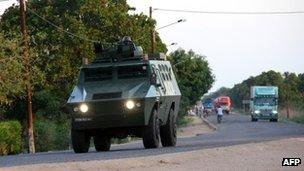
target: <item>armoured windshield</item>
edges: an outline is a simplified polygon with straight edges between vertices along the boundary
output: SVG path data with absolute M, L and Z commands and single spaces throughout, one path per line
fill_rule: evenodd
M 125 66 L 109 67 L 89 68 L 85 68 L 84 71 L 84 81 L 86 82 L 90 82 L 105 81 L 115 79 L 130 79 L 143 78 L 148 78 L 147 65 L 131 65 L 129 66 Z M 117 78 L 116 77 L 116 72 L 117 74 Z
M 117 71 L 118 75 L 118 79 L 122 79 L 137 78 L 146 78 L 148 75 L 147 70 L 147 66 L 145 65 L 136 65 L 132 66 L 119 66 Z
M 277 99 L 273 97 L 256 97 L 254 100 L 254 105 L 259 106 L 273 106 L 277 105 Z
M 103 67 L 99 68 L 86 68 L 84 71 L 85 78 L 85 82 L 91 82 L 100 81 L 111 80 L 112 78 L 112 67 Z

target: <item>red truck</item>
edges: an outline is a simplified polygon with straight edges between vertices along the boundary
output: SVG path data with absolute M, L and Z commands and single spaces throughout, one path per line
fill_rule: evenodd
M 230 97 L 226 96 L 220 96 L 216 98 L 213 102 L 213 104 L 215 111 L 218 111 L 216 110 L 218 107 L 222 107 L 223 108 L 223 112 L 227 113 L 228 115 L 231 111 L 231 109 L 232 103 Z

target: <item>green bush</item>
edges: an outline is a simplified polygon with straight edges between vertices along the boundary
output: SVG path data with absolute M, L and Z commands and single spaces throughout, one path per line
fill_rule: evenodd
M 60 103 L 60 99 L 55 93 L 46 90 L 36 91 L 33 97 L 33 104 L 34 104 L 33 108 L 36 118 L 46 118 L 52 120 L 61 120 L 61 119 L 66 117 L 66 114 L 62 113 L 62 112 L 60 109 L 62 104 Z
M 21 147 L 22 143 L 21 138 L 21 130 L 22 132 L 21 124 L 17 121 L 3 121 L 5 122 L 0 122 L 0 155 L 14 154 L 22 152 L 21 151 Z
M 69 122 L 70 121 L 66 120 L 59 122 L 47 120 L 36 120 L 34 123 L 34 129 L 35 139 L 36 151 L 44 151 L 61 150 L 65 150 L 69 148 L 70 144 L 70 127 Z
M 185 127 L 189 125 L 193 120 L 192 118 L 186 117 L 182 117 L 184 118 L 179 118 L 177 119 L 177 123 L 178 127 Z
M 304 124 L 304 115 L 299 115 L 301 116 L 295 116 L 290 119 L 293 121 L 299 123 Z

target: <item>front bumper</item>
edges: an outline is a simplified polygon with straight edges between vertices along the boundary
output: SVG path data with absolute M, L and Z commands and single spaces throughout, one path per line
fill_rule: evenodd
M 136 106 L 131 110 L 126 108 L 125 104 L 126 100 L 124 99 L 117 100 L 95 101 L 86 102 L 89 108 L 88 112 L 84 113 L 79 111 L 75 112 L 73 109 L 81 104 L 80 103 L 68 104 L 69 108 L 69 112 L 72 118 L 72 125 L 74 129 L 82 129 L 80 130 L 88 129 L 111 128 L 119 127 L 140 126 L 144 125 L 144 101 L 141 99 L 132 99 L 136 103 L 140 103 L 140 106 Z
M 265 113 L 261 114 L 252 114 L 252 118 L 257 119 L 266 119 L 264 120 L 273 119 L 278 119 L 278 114 L 268 113 Z

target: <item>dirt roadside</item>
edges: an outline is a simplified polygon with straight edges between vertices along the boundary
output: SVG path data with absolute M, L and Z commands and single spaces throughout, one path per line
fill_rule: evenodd
M 209 126 L 198 117 L 192 116 L 193 117 L 188 117 L 193 121 L 186 127 L 184 127 L 178 128 L 178 132 L 177 133 L 178 137 L 190 137 L 200 135 L 214 131 L 210 128 Z
M 246 144 L 224 147 L 185 152 L 143 157 L 131 158 L 124 159 L 104 160 L 73 162 L 60 163 L 42 164 L 3 168 L 1 170 L 5 170 L 20 171 L 18 170 L 38 171 L 42 170 L 44 171 L 55 170 L 59 171 L 66 170 L 122 170 L 152 170 L 150 171 L 159 170 L 304 170 L 304 166 L 303 162 L 304 156 L 304 137 L 300 138 L 294 138 L 272 141 Z M 300 157 L 302 160 L 302 164 L 297 167 L 282 167 L 281 162 L 284 157 Z M 197 133 L 196 129 L 190 129 L 198 126 L 197 124 L 184 129 L 180 134 L 185 134 L 183 136 L 196 135 Z M 199 126 L 205 127 L 203 124 Z

